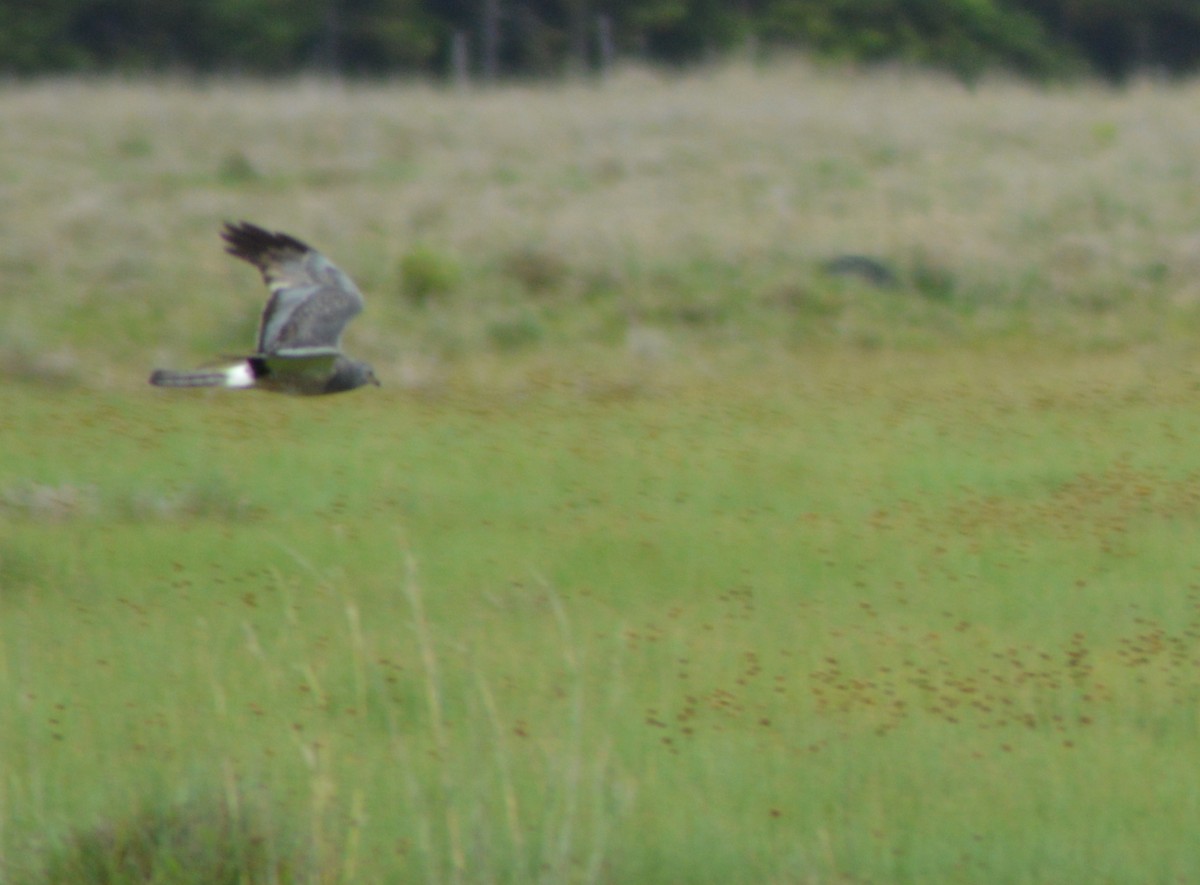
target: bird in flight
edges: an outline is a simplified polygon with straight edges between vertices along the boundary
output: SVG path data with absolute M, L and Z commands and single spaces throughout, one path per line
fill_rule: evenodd
M 341 352 L 340 341 L 345 326 L 363 309 L 363 297 L 350 278 L 320 253 L 288 234 L 271 232 L 244 221 L 238 224 L 227 223 L 220 236 L 228 243 L 225 251 L 258 267 L 271 294 L 261 318 L 255 352 L 220 370 L 187 372 L 159 369 L 150 374 L 150 383 L 155 386 L 252 388 L 297 395 L 316 395 L 343 392 L 379 382 L 369 364 L 349 358 Z

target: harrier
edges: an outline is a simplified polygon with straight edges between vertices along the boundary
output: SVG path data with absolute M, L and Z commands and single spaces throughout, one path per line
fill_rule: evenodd
M 149 380 L 155 386 L 252 388 L 297 395 L 315 395 L 335 393 L 379 383 L 369 364 L 344 356 L 339 344 L 344 327 L 363 309 L 363 297 L 350 278 L 317 251 L 287 234 L 270 232 L 247 222 L 236 224 L 227 223 L 221 235 L 227 244 L 227 252 L 258 267 L 271 294 L 260 321 L 256 351 L 229 367 L 211 371 L 182 372 L 160 369 L 153 372 Z

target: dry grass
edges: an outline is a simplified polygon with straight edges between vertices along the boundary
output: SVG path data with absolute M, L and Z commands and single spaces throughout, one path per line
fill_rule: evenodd
M 620 343 L 632 319 L 686 339 L 871 343 L 900 344 L 966 335 L 975 340 L 1031 333 L 1075 344 L 1123 345 L 1168 339 L 1175 327 L 1191 331 L 1200 299 L 1200 237 L 1196 229 L 1200 125 L 1191 112 L 1200 86 L 1141 84 L 1120 92 L 1085 86 L 1047 92 L 1000 80 L 969 90 L 933 75 L 901 72 L 885 77 L 792 64 L 761 70 L 739 65 L 675 79 L 633 69 L 602 82 L 459 92 L 420 84 L 69 81 L 7 86 L 0 93 L 0 178 L 6 222 L 0 262 L 9 296 L 3 347 L 57 353 L 46 372 L 81 358 L 106 370 L 101 381 L 120 384 L 152 362 L 237 349 L 251 333 L 260 300 L 252 275 L 223 256 L 214 232 L 224 218 L 250 218 L 308 238 L 349 269 L 371 296 L 371 312 L 354 332 L 354 345 L 395 377 L 428 374 L 428 365 L 501 348 Z M 929 295 L 934 305 L 881 304 L 877 293 L 830 291 L 819 262 L 844 252 L 877 256 L 898 268 L 906 292 Z M 434 278 L 415 281 L 438 292 L 429 310 L 412 310 L 413 255 Z

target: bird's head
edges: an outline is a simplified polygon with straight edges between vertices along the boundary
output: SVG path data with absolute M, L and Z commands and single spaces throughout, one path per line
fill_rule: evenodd
M 331 393 L 353 390 L 366 385 L 380 386 L 380 382 L 369 364 L 340 355 L 335 364 L 334 373 L 330 376 L 324 392 Z

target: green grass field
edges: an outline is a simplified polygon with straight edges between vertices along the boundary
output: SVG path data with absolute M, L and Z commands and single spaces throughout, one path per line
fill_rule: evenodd
M 884 883 L 1190 882 L 1200 879 L 1200 549 L 1200 390 L 1196 85 L 1040 91 L 999 81 L 974 90 L 911 74 L 883 77 L 782 65 L 665 79 L 630 71 L 606 83 L 454 93 L 417 85 L 52 83 L 0 88 L 3 306 L 0 411 L 0 882 L 357 882 Z M 263 294 L 253 270 L 222 255 L 216 231 L 224 218 L 244 218 L 309 239 L 361 282 L 370 306 L 347 334 L 348 350 L 373 361 L 385 387 L 320 399 L 150 389 L 144 379 L 154 365 L 189 366 L 248 344 Z M 853 251 L 885 259 L 902 279 L 894 291 L 821 275 L 822 260 Z

